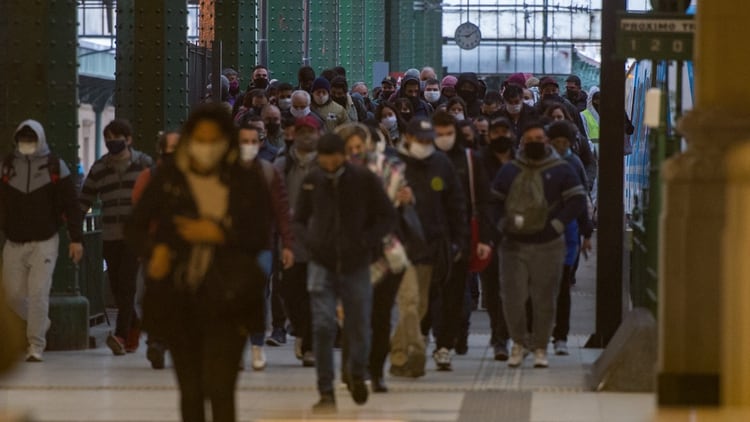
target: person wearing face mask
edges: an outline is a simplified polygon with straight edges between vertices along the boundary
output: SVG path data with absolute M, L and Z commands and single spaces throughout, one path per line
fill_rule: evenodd
M 570 328 L 571 301 L 570 290 L 575 277 L 576 263 L 580 251 L 591 252 L 592 248 L 591 238 L 593 231 L 593 226 L 587 208 L 573 221 L 568 224 L 565 231 L 566 253 L 563 265 L 560 289 L 557 299 L 556 320 L 553 332 L 553 346 L 556 355 L 568 355 L 567 340 Z M 546 131 L 551 143 L 559 155 L 574 168 L 575 172 L 585 187 L 588 183 L 587 176 L 583 164 L 576 154 L 572 153 L 571 146 L 576 139 L 577 130 L 572 123 L 564 121 L 551 124 Z
M 280 241 L 281 253 L 279 258 L 284 269 L 289 269 L 294 264 L 293 241 L 290 225 L 289 203 L 285 184 L 281 175 L 270 162 L 260 157 L 259 152 L 262 144 L 261 133 L 258 128 L 249 124 L 245 124 L 239 127 L 238 133 L 240 153 L 240 159 L 245 166 L 261 173 L 267 185 L 270 195 L 267 201 L 271 204 L 275 231 L 274 235 L 278 234 Z M 258 372 L 266 367 L 266 359 L 263 347 L 265 340 L 265 331 L 250 333 L 251 352 L 252 360 L 251 367 Z M 268 247 L 259 254 L 258 262 L 266 277 L 267 291 L 270 287 L 273 255 L 272 250 L 274 241 L 272 236 L 268 242 Z M 270 307 L 269 301 L 265 301 L 266 310 Z
M 348 92 L 348 84 L 345 78 L 341 76 L 336 76 L 331 82 L 331 99 L 345 109 L 351 122 L 355 122 L 359 121 L 359 111 L 353 100 L 351 95 Z M 361 108 L 365 108 L 363 104 Z
M 498 361 L 507 361 L 508 357 L 509 335 L 504 313 L 503 303 L 500 294 L 500 275 L 499 271 L 500 251 L 496 250 L 492 256 L 492 260 L 485 270 L 481 273 L 481 282 L 483 301 L 489 317 L 491 330 L 490 345 L 493 349 L 494 359 Z M 513 160 L 516 142 L 512 123 L 503 116 L 490 121 L 488 132 L 489 144 L 481 149 L 479 162 L 484 167 L 488 182 L 491 184 L 502 166 Z M 492 225 L 492 241 L 493 245 L 499 245 L 501 238 L 501 233 Z
M 575 106 L 578 112 L 583 112 L 587 108 L 588 100 L 588 95 L 581 87 L 581 79 L 575 75 L 570 75 L 566 80 L 566 91 L 564 96 L 569 102 Z
M 228 81 L 228 96 L 226 100 L 232 107 L 241 95 L 240 86 L 239 73 L 235 70 L 231 68 L 227 68 L 223 70 L 222 75 L 226 77 Z
M 538 119 L 537 111 L 523 101 L 523 88 L 519 85 L 512 83 L 505 87 L 502 96 L 503 96 L 504 104 L 498 116 L 503 117 L 509 120 L 513 126 L 512 128 L 514 133 L 519 133 L 525 125 Z
M 373 101 L 376 106 L 385 101 L 390 101 L 391 96 L 395 95 L 397 82 L 393 77 L 387 76 L 381 82 L 381 87 L 380 93 Z
M 523 103 L 533 108 L 536 104 L 538 96 L 538 90 L 535 88 L 524 88 L 523 91 Z
M 435 109 L 442 103 L 443 98 L 441 93 L 440 82 L 435 78 L 426 80 L 423 95 L 424 99 Z
M 245 99 L 252 91 L 259 90 L 265 93 L 266 90 L 269 86 L 269 73 L 267 68 L 262 65 L 258 65 L 253 68 L 251 76 L 252 79 L 250 83 L 247 87 L 244 93 L 240 93 L 234 102 L 232 110 L 232 115 L 235 116 L 242 110 L 240 110 L 244 105 L 245 111 L 251 108 L 250 102 Z M 258 114 L 260 111 L 258 108 Z
M 323 120 L 327 131 L 332 131 L 338 126 L 351 121 L 346 109 L 336 102 L 331 97 L 331 84 L 327 79 L 320 77 L 314 81 L 312 88 L 312 101 L 311 110 Z
M 312 112 L 311 106 L 312 96 L 306 91 L 298 90 L 293 92 L 292 97 L 292 105 L 288 115 L 295 119 L 298 119 L 310 116 L 317 120 L 320 126 L 324 127 L 324 122 L 316 113 Z
M 292 99 L 291 99 L 294 89 L 290 83 L 279 83 L 276 104 L 283 114 L 287 114 L 292 106 Z
M 308 265 L 310 258 L 310 252 L 300 238 L 295 238 L 292 250 L 296 261 L 293 266 L 283 271 L 282 280 L 279 287 L 289 319 L 295 331 L 295 356 L 302 361 L 303 366 L 310 367 L 315 366 L 315 356 L 313 352 L 312 321 L 310 310 L 310 298 L 307 289 Z M 317 168 L 317 145 L 321 135 L 323 126 L 311 115 L 310 115 L 296 120 L 294 129 L 295 137 L 288 151 L 285 155 L 278 157 L 274 163 L 274 167 L 283 175 L 287 189 L 291 215 L 295 213 L 304 178 Z
M 46 345 L 46 335 L 51 323 L 49 317 L 49 296 L 60 243 L 59 231 L 63 226 L 62 216 L 64 216 L 69 239 L 68 256 L 76 265 L 83 256 L 82 214 L 78 208 L 76 191 L 71 171 L 65 162 L 51 153 L 42 125 L 34 120 L 26 120 L 19 124 L 14 135 L 15 150 L 2 161 L 0 189 L 0 215 L 2 219 L 0 227 L 6 241 L 3 248 L 2 287 L 7 295 L 0 306 L 8 306 L 25 324 L 26 362 L 41 362 Z M 15 343 L 16 338 L 9 340 L 5 337 L 3 347 L 9 347 Z
M 347 162 L 344 139 L 335 134 L 326 134 L 319 140 L 317 160 L 320 166 L 304 179 L 294 217 L 295 236 L 301 238 L 309 246 L 311 255 L 308 285 L 314 328 L 317 383 L 320 399 L 312 410 L 317 413 L 335 413 L 333 349 L 337 328 L 337 301 L 341 301 L 346 321 L 343 328 L 343 342 L 350 352 L 344 364 L 348 371 L 348 388 L 356 404 L 361 405 L 367 401 L 369 393 L 365 383 L 371 340 L 372 288 L 370 270 L 373 252 L 382 248 L 382 239 L 396 228 L 396 213 L 377 176 L 368 169 Z
M 278 148 L 270 144 L 267 138 L 265 124 L 263 120 L 260 116 L 251 116 L 241 121 L 240 126 L 249 125 L 255 127 L 258 131 L 261 142 L 259 146 L 258 157 L 269 162 L 273 162 L 278 155 Z
M 457 96 L 463 99 L 466 104 L 466 109 L 465 113 L 467 118 L 475 118 L 481 114 L 481 105 L 482 103 L 480 94 L 481 88 L 477 75 L 474 73 L 468 72 L 466 73 L 462 73 L 457 80 L 456 89 Z
M 466 114 L 466 104 L 461 97 L 455 96 L 457 97 L 452 98 L 445 103 L 445 110 L 455 117 L 456 121 L 462 121 L 467 119 Z
M 93 164 L 83 184 L 79 200 L 81 211 L 86 214 L 97 200 L 101 199 L 103 256 L 107 264 L 109 281 L 118 311 L 115 331 L 108 336 L 106 343 L 115 356 L 119 356 L 137 351 L 140 335 L 138 318 L 135 311 L 136 284 L 138 261 L 134 252 L 124 240 L 124 223 L 132 213 L 132 192 L 134 184 L 142 171 L 153 166 L 153 160 L 147 155 L 132 148 L 132 127 L 126 120 L 116 119 L 109 123 L 103 131 L 107 153 Z
M 378 106 L 375 113 L 375 118 L 389 133 L 393 145 L 397 145 L 399 141 L 402 129 L 405 128 L 405 122 L 399 118 L 399 114 L 396 110 L 395 105 L 388 102 L 381 102 Z
M 541 99 L 537 103 L 535 107 L 538 116 L 544 116 L 548 108 L 554 105 L 561 104 L 572 118 L 572 120 L 576 125 L 582 138 L 585 137 L 585 131 L 579 110 L 566 98 L 560 95 L 560 90 L 559 85 L 556 79 L 548 76 L 541 79 L 540 86 Z M 583 163 L 586 164 L 585 158 Z
M 481 112 L 480 116 L 491 120 L 501 115 L 501 109 L 503 105 L 503 99 L 500 93 L 496 91 L 490 91 L 485 95 L 484 100 L 481 106 Z
M 282 114 L 280 109 L 275 105 L 269 104 L 263 108 L 260 115 L 265 125 L 265 133 L 267 141 L 278 150 L 280 148 L 284 146 L 284 135 L 281 129 L 281 124 Z
M 462 312 L 467 280 L 469 276 L 469 259 L 473 252 L 481 259 L 489 258 L 492 250 L 491 241 L 490 189 L 488 179 L 476 153 L 465 147 L 462 134 L 458 132 L 456 119 L 446 111 L 438 111 L 432 118 L 436 133 L 435 142 L 436 147 L 448 156 L 456 171 L 465 201 L 464 206 L 467 211 L 464 222 L 466 238 L 461 242 L 466 245 L 471 245 L 470 230 L 472 216 L 476 215 L 479 223 L 479 240 L 476 251 L 468 251 L 453 263 L 445 281 L 431 290 L 430 307 L 439 306 L 433 314 L 432 326 L 436 328 L 436 349 L 432 355 L 439 370 L 451 370 L 451 352 L 455 347 L 460 354 L 466 353 L 468 332 L 460 333 L 462 324 Z
M 408 327 L 398 328 L 412 320 L 423 320 L 428 312 L 431 285 L 442 285 L 449 281 L 451 263 L 459 263 L 468 253 L 468 233 L 465 195 L 457 173 L 450 159 L 442 152 L 435 151 L 435 128 L 430 120 L 417 118 L 409 122 L 402 142 L 398 147 L 400 159 L 406 164 L 406 178 L 412 192 L 400 198 L 401 203 L 413 205 L 421 223 L 426 243 L 430 245 L 423 255 L 409 257 L 417 270 L 418 298 L 403 297 L 408 291 L 400 291 L 398 301 L 403 300 L 410 305 L 404 308 L 396 331 L 408 331 Z M 425 346 L 420 338 L 405 338 L 401 336 L 393 336 L 390 374 L 398 376 L 419 377 L 425 374 Z M 446 370 L 450 369 L 441 352 L 439 368 Z M 451 343 L 444 339 L 446 344 L 440 344 L 441 348 L 453 347 Z
M 131 194 L 132 202 L 134 206 L 137 204 L 151 180 L 165 163 L 171 161 L 180 139 L 180 133 L 176 130 L 170 130 L 165 132 L 160 132 L 158 137 L 156 149 L 159 155 L 156 165 L 146 169 L 141 172 L 136 181 Z M 166 345 L 164 341 L 153 335 L 149 334 L 147 341 L 147 351 L 146 355 L 153 369 L 163 369 L 165 366 L 165 361 Z M 142 300 L 142 287 L 139 283 L 137 297 Z M 143 264 L 139 269 L 139 273 L 143 275 Z M 138 302 L 142 305 L 141 301 Z
M 171 353 L 179 387 L 182 419 L 186 421 L 201 421 L 205 419 L 205 405 L 210 404 L 213 420 L 236 421 L 235 400 L 237 369 L 247 337 L 245 333 L 263 331 L 264 276 L 257 262 L 257 256 L 266 247 L 270 235 L 271 207 L 267 198 L 270 193 L 261 173 L 246 167 L 241 163 L 236 130 L 230 114 L 215 105 L 202 105 L 192 112 L 182 129 L 182 139 L 175 153 L 174 161 L 163 166 L 150 183 L 127 223 L 128 241 L 148 264 L 144 308 L 144 328 L 165 340 Z
M 444 99 L 442 102 L 444 102 L 456 96 L 456 85 L 458 80 L 455 76 L 449 75 L 443 78 L 440 84 L 441 88 L 441 93 Z
M 566 249 L 563 234 L 567 225 L 581 215 L 586 209 L 586 192 L 574 170 L 550 145 L 542 123 L 534 122 L 528 124 L 522 133 L 521 150 L 517 158 L 500 169 L 492 186 L 497 202 L 496 210 L 497 226 L 501 228 L 504 237 L 501 246 L 501 272 L 502 276 L 501 293 L 507 325 L 514 344 L 507 364 L 513 368 L 521 366 L 529 350 L 534 352 L 534 368 L 548 368 L 547 350 L 555 318 L 555 309 L 562 275 L 560 265 L 564 260 Z M 532 315 L 532 334 L 528 336 L 527 327 L 526 302 L 529 297 L 531 301 Z
M 410 76 L 406 76 L 402 82 L 397 97 L 407 99 L 411 103 L 412 113 L 410 118 L 414 117 L 429 118 L 434 111 L 431 105 L 421 98 L 421 93 L 419 79 L 416 77 Z

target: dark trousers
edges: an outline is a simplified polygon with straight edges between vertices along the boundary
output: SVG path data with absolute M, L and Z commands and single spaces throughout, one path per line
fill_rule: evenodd
M 310 302 L 310 298 L 307 287 L 308 267 L 308 263 L 298 263 L 283 272 L 282 288 L 281 292 L 287 314 L 294 328 L 295 336 L 302 338 L 302 353 L 313 350 L 312 325 L 312 320 Z
M 468 260 L 462 259 L 452 265 L 449 276 L 442 283 L 436 282 L 431 286 L 434 288 L 439 307 L 436 311 L 438 315 L 437 319 L 436 344 L 437 349 L 445 348 L 450 350 L 454 348 L 456 339 L 462 322 L 461 314 L 463 306 L 468 270 Z
M 398 274 L 390 274 L 374 286 L 373 295 L 373 305 L 371 322 L 372 330 L 372 337 L 369 370 L 372 377 L 383 378 L 383 368 L 387 355 L 390 350 L 391 320 L 391 314 L 398 291 L 403 277 L 403 273 Z
M 475 273 L 469 273 L 466 284 L 463 301 L 461 316 L 461 323 L 457 337 L 456 344 L 462 344 L 466 345 L 468 341 L 468 337 L 471 323 L 471 315 L 477 301 L 474 295 L 474 288 L 478 288 L 478 275 Z
M 491 329 L 491 338 L 490 342 L 492 346 L 501 346 L 506 344 L 509 337 L 508 329 L 505 318 L 503 303 L 500 294 L 500 272 L 499 251 L 493 253 L 491 262 L 481 274 L 482 294 L 483 298 L 489 317 Z
M 283 330 L 285 329 L 285 324 L 287 317 L 283 304 L 281 289 L 282 282 L 276 273 L 271 281 L 271 302 L 272 326 L 274 330 L 278 329 Z
M 572 278 L 574 271 L 571 266 L 564 266 L 560 290 L 557 299 L 556 320 L 555 327 L 553 331 L 553 337 L 555 341 L 561 340 L 566 342 L 570 329 L 571 299 L 571 293 L 570 293 Z
M 137 324 L 137 316 L 135 310 L 136 280 L 139 266 L 137 257 L 126 244 L 123 240 L 103 241 L 103 256 L 107 265 L 107 272 L 110 286 L 118 311 L 115 331 L 115 335 L 123 339 L 127 339 L 129 331 Z
M 205 422 L 205 400 L 210 401 L 213 422 L 232 422 L 236 421 L 235 398 L 235 391 L 238 373 L 238 367 L 246 339 L 237 327 L 229 323 L 221 323 L 208 326 L 200 323 L 198 318 L 188 318 L 194 322 L 190 324 L 186 322 L 184 327 L 175 331 L 168 339 L 168 345 L 171 353 L 180 390 L 180 405 L 183 422 Z

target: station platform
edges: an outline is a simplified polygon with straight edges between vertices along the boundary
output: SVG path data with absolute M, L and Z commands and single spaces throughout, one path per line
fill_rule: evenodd
M 487 313 L 481 310 L 473 313 L 468 355 L 453 357 L 453 372 L 438 372 L 429 358 L 426 376 L 416 379 L 385 377 L 391 392 L 371 395 L 365 406 L 356 406 L 342 384 L 336 389 L 338 415 L 319 417 L 312 415 L 311 407 L 317 400 L 314 368 L 303 368 L 293 355 L 293 337 L 283 347 L 266 347 L 268 366 L 262 373 L 246 369 L 241 375 L 237 394 L 238 420 L 243 422 L 320 420 L 357 421 L 446 421 L 479 422 L 487 421 L 538 422 L 636 422 L 653 420 L 656 413 L 655 397 L 651 394 L 615 394 L 591 392 L 585 383 L 589 365 L 597 359 L 602 350 L 582 348 L 594 328 L 594 260 L 582 263 L 573 292 L 572 336 L 569 340 L 570 356 L 551 356 L 549 369 L 534 369 L 530 357 L 520 369 L 509 369 L 506 363 L 494 361 L 491 349 L 488 345 L 490 334 Z M 71 352 L 47 352 L 43 364 L 21 363 L 14 372 L 0 379 L 0 408 L 17 415 L 28 415 L 30 421 L 69 422 L 93 421 L 102 422 L 179 422 L 178 395 L 174 374 L 170 369 L 153 371 L 145 357 L 145 346 L 133 355 L 114 357 L 104 346 L 96 349 Z M 250 367 L 248 355 L 246 367 Z

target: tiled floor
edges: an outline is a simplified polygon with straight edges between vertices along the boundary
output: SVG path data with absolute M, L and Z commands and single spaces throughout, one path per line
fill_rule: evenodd
M 570 338 L 571 356 L 550 358 L 550 369 L 531 369 L 530 358 L 523 369 L 514 370 L 493 360 L 488 346 L 489 334 L 486 312 L 478 311 L 473 316 L 469 355 L 454 358 L 454 372 L 436 372 L 431 361 L 426 376 L 417 380 L 388 378 L 391 393 L 372 396 L 365 406 L 356 406 L 342 386 L 337 391 L 339 411 L 334 420 L 381 421 L 478 421 L 491 420 L 517 422 L 591 422 L 595 421 L 636 422 L 653 420 L 656 410 L 652 394 L 607 394 L 590 392 L 585 382 L 588 367 L 598 356 L 600 351 L 581 348 L 592 331 L 594 307 L 593 262 L 586 262 L 580 271 L 578 285 L 574 287 L 572 331 L 577 334 Z M 0 409 L 29 413 L 38 421 L 171 422 L 180 420 L 177 408 L 178 395 L 172 371 L 151 371 L 142 352 L 122 357 L 114 357 L 102 347 L 88 351 L 47 353 L 43 364 L 21 364 L 15 372 L 0 380 Z M 244 372 L 240 378 L 238 393 L 238 413 L 241 421 L 325 420 L 311 417 L 310 406 L 317 400 L 314 369 L 303 368 L 294 357 L 291 342 L 282 348 L 267 348 L 268 368 L 263 372 Z M 692 420 L 673 413 L 670 422 Z

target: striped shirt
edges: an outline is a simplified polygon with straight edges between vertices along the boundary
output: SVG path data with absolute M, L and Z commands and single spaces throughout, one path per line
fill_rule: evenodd
M 102 237 L 104 241 L 123 240 L 123 224 L 132 212 L 133 205 L 131 195 L 135 183 L 139 175 L 144 169 L 149 168 L 153 165 L 152 158 L 141 152 L 131 149 L 131 157 L 127 167 L 118 165 L 108 154 L 96 161 L 90 170 L 83 185 L 79 201 L 82 211 L 87 213 L 98 197 L 102 202 Z

